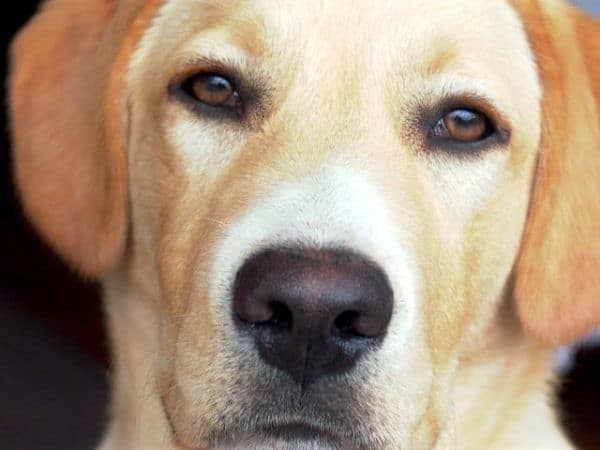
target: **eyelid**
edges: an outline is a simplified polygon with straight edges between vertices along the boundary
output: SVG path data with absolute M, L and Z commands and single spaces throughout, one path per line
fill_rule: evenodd
M 177 73 L 171 79 L 170 85 L 181 85 L 187 80 L 195 76 L 203 74 L 215 74 L 220 75 L 229 80 L 235 90 L 239 92 L 240 88 L 243 84 L 241 70 L 233 64 L 228 64 L 224 62 L 200 58 L 186 63 L 178 67 Z
M 491 101 L 484 97 L 476 94 L 468 93 L 464 94 L 456 94 L 444 97 L 432 105 L 420 105 L 418 117 L 419 123 L 427 130 L 431 130 L 437 123 L 442 118 L 453 111 L 461 109 L 471 110 L 487 117 L 490 123 L 501 137 L 505 140 L 508 140 L 511 134 L 511 129 L 510 124 L 505 117 Z
M 413 130 L 420 130 L 420 134 L 423 138 L 420 151 L 426 154 L 433 152 L 450 153 L 454 155 L 466 157 L 473 157 L 492 148 L 505 149 L 510 140 L 511 130 L 509 122 L 496 106 L 487 97 L 474 93 L 467 92 L 465 93 L 455 93 L 441 97 L 435 102 L 419 102 L 416 107 L 418 112 L 414 115 Z M 457 109 L 468 109 L 484 115 L 488 118 L 490 126 L 494 129 L 494 133 L 479 141 L 469 142 L 457 142 L 437 136 L 433 133 L 434 126 L 447 114 Z
M 247 67 L 237 62 L 220 59 L 214 59 L 195 56 L 182 61 L 176 68 L 169 79 L 167 88 L 169 100 L 174 100 L 184 105 L 189 110 L 204 117 L 222 119 L 234 119 L 239 124 L 252 128 L 257 127 L 272 110 L 273 86 L 269 77 L 256 68 Z M 233 114 L 229 111 L 224 111 L 203 105 L 196 101 L 191 99 L 182 92 L 182 85 L 188 80 L 196 76 L 209 73 L 219 75 L 227 78 L 243 103 L 243 114 Z
M 439 101 L 436 108 L 440 118 L 453 111 L 459 109 L 467 109 L 485 115 L 495 127 L 499 129 L 510 130 L 508 122 L 496 107 L 493 102 L 486 98 L 477 94 L 460 94 L 447 97 Z

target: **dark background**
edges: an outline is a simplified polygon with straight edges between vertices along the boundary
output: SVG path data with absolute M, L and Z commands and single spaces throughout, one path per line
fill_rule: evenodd
M 8 136 L 0 132 L 0 419 L 0 448 L 6 450 L 74 450 L 91 449 L 98 440 L 104 427 L 106 415 L 108 359 L 97 285 L 84 283 L 73 274 L 39 241 L 22 216 L 11 181 Z M 579 352 L 574 369 L 562 380 L 561 403 L 564 412 L 564 420 L 582 450 L 600 450 L 600 394 L 597 386 L 600 382 L 600 350 L 593 348 Z M 3 9 L 9 18 L 2 29 L 0 46 L 5 50 L 13 34 L 32 14 L 38 1 L 20 0 Z M 600 3 L 596 0 L 583 0 L 576 2 L 600 14 Z M 3 130 L 7 129 L 5 114 L 0 114 Z M 5 62 L 1 68 L 3 75 L 7 68 Z

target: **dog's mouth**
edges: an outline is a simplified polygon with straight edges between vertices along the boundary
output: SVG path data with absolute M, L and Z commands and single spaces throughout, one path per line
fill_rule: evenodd
M 307 422 L 297 420 L 299 421 L 293 421 L 268 425 L 260 427 L 260 434 L 291 440 L 299 439 L 300 440 L 306 440 L 318 438 L 325 440 L 330 439 L 333 437 L 330 433 L 320 427 Z
M 255 423 L 250 427 L 241 423 L 238 428 L 223 430 L 211 436 L 210 440 L 213 444 L 215 450 L 247 450 L 252 449 L 293 450 L 361 450 L 365 447 L 356 443 L 363 440 L 356 436 L 351 436 L 352 432 L 332 425 L 327 425 L 314 418 L 300 417 L 282 418 L 269 418 L 268 421 Z M 163 399 L 163 410 L 171 431 L 173 441 L 181 450 L 196 450 L 193 446 L 185 445 L 177 432 L 177 427 Z
M 243 433 L 239 436 L 221 440 L 215 447 L 221 450 L 262 449 L 285 450 L 291 449 L 300 450 L 358 450 L 362 448 L 357 446 L 350 438 L 342 436 L 337 430 L 333 430 L 303 419 L 304 420 L 294 420 L 276 421 L 272 423 L 258 426 L 254 431 Z
M 304 420 L 291 420 L 259 427 L 258 433 L 268 438 L 273 438 L 288 442 L 318 442 L 325 448 L 351 448 L 346 445 L 341 446 L 341 444 L 348 439 L 340 435 L 339 430 L 335 430 Z

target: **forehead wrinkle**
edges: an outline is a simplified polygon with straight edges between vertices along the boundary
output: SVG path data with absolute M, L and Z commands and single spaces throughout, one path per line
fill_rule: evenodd
M 151 61 L 158 67 L 170 67 L 174 55 L 188 43 L 194 40 L 200 32 L 213 28 L 219 25 L 241 4 L 241 0 L 225 0 L 217 3 L 211 0 L 202 0 L 191 3 L 184 0 L 165 0 L 153 21 L 146 31 L 131 59 L 127 77 L 130 85 L 139 84 L 147 71 L 145 66 Z M 185 3 L 186 14 L 181 14 L 181 9 Z M 190 20 L 191 16 L 195 20 Z
M 207 26 L 196 32 L 189 38 L 179 44 L 173 52 L 182 60 L 189 60 L 192 64 L 194 59 L 205 58 L 211 58 L 217 61 L 227 58 L 234 61 L 236 65 L 242 65 L 243 61 L 261 57 L 266 51 L 264 26 L 260 20 L 247 17 L 247 11 L 240 8 L 237 14 L 233 14 Z
M 226 30 L 231 43 L 240 49 L 246 54 L 250 56 L 257 56 L 267 54 L 267 48 L 265 37 L 267 33 L 263 18 L 259 15 L 252 14 L 247 8 L 239 8 L 236 12 L 225 19 L 221 25 L 224 30 Z
M 457 57 L 457 54 L 455 46 L 451 44 L 451 41 L 438 38 L 432 46 L 434 53 L 422 63 L 422 71 L 425 76 L 433 76 L 445 71 L 454 64 Z

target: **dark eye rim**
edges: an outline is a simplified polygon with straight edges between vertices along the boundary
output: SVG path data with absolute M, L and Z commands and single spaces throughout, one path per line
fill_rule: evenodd
M 488 150 L 507 148 L 510 141 L 511 131 L 506 120 L 487 100 L 476 96 L 463 96 L 451 97 L 444 99 L 432 108 L 423 108 L 421 116 L 421 121 L 426 137 L 426 150 L 435 152 L 439 151 L 456 154 L 475 155 Z M 467 110 L 483 115 L 490 129 L 483 139 L 473 141 L 462 141 L 435 134 L 434 130 L 438 123 L 455 110 Z

